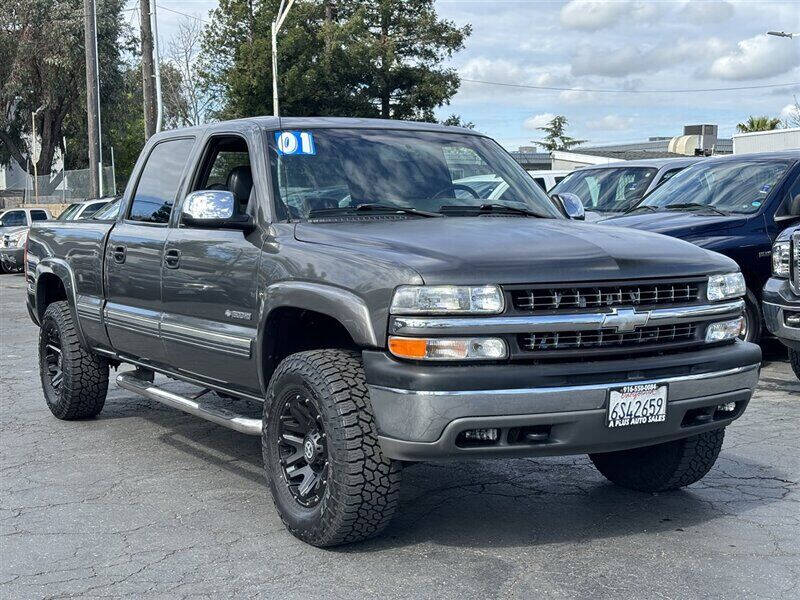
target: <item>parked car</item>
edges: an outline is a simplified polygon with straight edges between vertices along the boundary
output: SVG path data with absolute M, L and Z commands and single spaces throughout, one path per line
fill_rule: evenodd
M 549 192 L 553 187 L 559 183 L 568 175 L 573 171 L 568 170 L 534 170 L 527 172 L 534 180 L 545 192 Z
M 62 221 L 75 220 L 84 220 L 94 218 L 95 213 L 115 200 L 115 197 L 106 197 L 97 199 L 78 202 L 71 204 L 58 216 L 58 220 Z
M 790 363 L 796 375 L 800 379 L 800 225 L 784 230 L 778 237 L 772 251 L 772 277 L 767 281 L 763 293 L 763 310 L 766 324 L 769 331 L 788 347 Z
M 10 272 L 20 271 L 22 267 L 22 258 L 28 229 L 32 223 L 53 218 L 48 210 L 35 208 L 14 208 L 0 212 L 0 274 Z
M 601 473 L 616 484 L 649 492 L 680 488 L 701 479 L 714 465 L 727 427 L 744 412 L 757 383 L 761 348 L 739 340 L 745 281 L 731 259 L 667 236 L 567 220 L 524 170 L 494 141 L 474 131 L 425 123 L 354 119 L 268 117 L 162 132 L 149 139 L 129 181 L 117 221 L 51 222 L 31 229 L 27 252 L 28 309 L 38 326 L 41 382 L 48 407 L 60 419 L 85 419 L 99 414 L 105 402 L 110 366 L 133 365 L 116 377 L 122 388 L 235 430 L 261 437 L 266 475 L 278 513 L 294 536 L 319 547 L 363 540 L 382 531 L 397 508 L 403 461 L 587 454 Z M 262 419 L 203 404 L 202 394 L 170 391 L 155 373 L 234 397 L 263 402 Z M 453 179 L 466 157 L 501 179 L 508 189 L 490 204 L 468 183 Z
M 650 193 L 685 168 L 703 159 L 698 157 L 670 158 L 622 161 L 605 165 L 580 168 L 573 171 L 551 190 L 552 194 L 574 193 L 583 201 L 588 220 L 595 220 L 621 214 L 638 204 L 644 196 Z
M 762 332 L 761 292 L 771 272 L 772 244 L 782 230 L 800 221 L 800 150 L 772 153 L 737 155 L 708 159 L 685 170 L 646 197 L 641 204 L 624 216 L 610 219 L 604 223 L 656 232 L 680 238 L 731 257 L 739 264 L 747 282 L 745 328 L 742 334 L 750 341 L 758 341 Z

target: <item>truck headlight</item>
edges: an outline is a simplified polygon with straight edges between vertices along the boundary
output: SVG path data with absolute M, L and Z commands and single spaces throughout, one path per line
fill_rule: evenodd
M 790 265 L 791 261 L 790 248 L 790 244 L 789 240 L 784 242 L 778 242 L 773 245 L 772 254 L 772 273 L 775 277 L 784 278 L 788 278 L 790 274 Z
M 744 278 L 742 274 L 740 272 L 727 274 L 710 276 L 708 280 L 707 293 L 708 300 L 713 301 L 723 300 L 742 297 L 746 294 L 746 286 Z
M 412 338 L 392 336 L 389 340 L 389 350 L 395 356 L 406 359 L 419 360 L 449 361 L 460 360 L 497 360 L 506 358 L 508 353 L 504 340 L 497 338 Z
M 502 291 L 498 285 L 468 286 L 439 285 L 427 286 L 405 285 L 397 288 L 391 303 L 390 312 L 394 314 L 406 315 L 411 314 L 497 314 L 502 312 L 504 308 L 504 300 Z
M 16 233 L 6 235 L 5 238 L 7 242 L 7 247 L 16 247 L 20 248 L 24 246 L 27 239 L 28 231 L 27 229 Z
M 710 343 L 736 339 L 741 333 L 743 322 L 743 318 L 739 317 L 735 319 L 721 322 L 713 323 L 706 328 L 706 342 Z

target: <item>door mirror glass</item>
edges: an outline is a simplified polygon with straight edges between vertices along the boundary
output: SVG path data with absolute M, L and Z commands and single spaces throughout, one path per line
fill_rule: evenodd
M 182 208 L 182 223 L 187 226 L 201 228 L 220 228 L 250 230 L 254 228 L 252 218 L 248 215 L 236 213 L 236 201 L 234 195 L 226 190 L 202 190 L 190 193 L 184 200 Z
M 553 195 L 552 198 L 568 218 L 575 220 L 581 220 L 585 219 L 585 209 L 580 197 L 575 194 L 569 193 L 560 193 L 562 194 Z

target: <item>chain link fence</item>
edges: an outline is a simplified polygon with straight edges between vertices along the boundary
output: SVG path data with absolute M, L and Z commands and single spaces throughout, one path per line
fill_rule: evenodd
M 72 170 L 62 171 L 36 177 L 28 174 L 24 195 L 24 203 L 29 204 L 65 204 L 76 201 L 90 198 L 89 187 L 89 169 Z M 102 170 L 102 196 L 108 196 L 117 194 L 114 168 L 105 166 Z

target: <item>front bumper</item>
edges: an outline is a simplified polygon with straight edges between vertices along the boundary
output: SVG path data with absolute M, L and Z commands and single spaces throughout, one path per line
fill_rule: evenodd
M 800 317 L 800 297 L 792 291 L 788 280 L 772 278 L 767 283 L 764 289 L 762 306 L 764 317 L 768 330 L 790 348 L 800 351 L 800 325 L 795 325 L 796 320 Z
M 15 269 L 22 269 L 24 257 L 24 248 L 0 247 L 0 262 L 5 268 L 10 270 Z
M 394 369 L 386 361 L 395 362 L 381 353 L 364 353 L 368 384 L 383 452 L 390 458 L 410 461 L 478 457 L 566 455 L 613 451 L 654 444 L 689 436 L 729 424 L 743 413 L 757 384 L 761 355 L 758 346 L 741 342 L 732 345 L 673 355 L 622 361 L 600 361 L 554 365 L 485 365 L 462 368 L 474 371 L 469 376 L 455 377 L 448 387 L 432 388 L 431 368 L 404 363 L 405 380 L 416 379 L 417 385 L 394 387 L 378 380 Z M 669 386 L 666 422 L 611 430 L 606 427 L 606 407 L 610 388 L 639 383 L 662 383 Z M 465 429 L 500 428 L 500 438 L 496 443 L 480 446 L 461 446 L 456 440 Z M 715 412 L 716 406 L 732 402 L 737 405 L 734 412 L 723 414 Z M 522 384 L 527 380 L 529 384 L 498 388 L 498 382 L 511 383 L 512 379 Z M 465 380 L 476 383 L 480 376 L 485 386 L 464 387 Z

